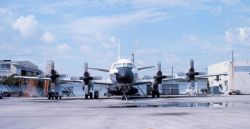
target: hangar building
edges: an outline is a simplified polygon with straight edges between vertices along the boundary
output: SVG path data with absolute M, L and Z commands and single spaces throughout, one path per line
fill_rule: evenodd
M 219 81 L 216 80 L 216 77 L 210 77 L 208 78 L 210 87 L 213 88 L 218 87 L 218 90 L 222 93 L 228 94 L 229 92 L 234 91 L 240 91 L 241 94 L 250 94 L 250 60 L 239 60 L 237 61 L 230 61 L 226 61 L 215 64 L 209 65 L 208 68 L 208 74 L 221 74 L 226 73 L 229 75 L 225 76 L 220 76 Z
M 25 76 L 28 75 L 32 76 L 30 75 L 34 75 L 33 76 L 39 75 L 43 73 L 42 70 L 39 69 L 38 66 L 29 61 L 18 61 L 4 60 L 0 60 L 0 80 L 1 80 L 8 77 L 9 76 L 13 75 L 13 74 Z

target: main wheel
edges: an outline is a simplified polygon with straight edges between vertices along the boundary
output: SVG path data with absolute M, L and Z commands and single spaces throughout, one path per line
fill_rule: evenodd
M 48 100 L 52 99 L 51 98 L 51 93 L 48 93 Z
M 99 92 L 98 91 L 94 91 L 94 99 L 98 99 L 99 97 Z
M 156 94 L 157 98 L 161 97 L 160 96 L 160 94 L 158 90 L 157 89 Z
M 3 95 L 1 93 L 0 95 L 0 99 L 3 99 Z
M 155 97 L 156 93 L 155 95 L 155 90 L 153 90 L 152 93 L 152 98 L 156 98 Z
M 88 95 L 85 95 L 85 99 L 88 99 Z
M 89 93 L 90 99 L 93 99 L 93 93 L 91 92 Z

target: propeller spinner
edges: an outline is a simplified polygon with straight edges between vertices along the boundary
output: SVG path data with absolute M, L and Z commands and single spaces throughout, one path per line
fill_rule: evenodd
M 186 73 L 187 78 L 188 76 L 189 81 L 194 81 L 195 80 L 195 76 L 199 75 L 199 72 L 195 72 L 194 65 L 194 61 L 192 58 L 190 61 L 190 68 L 188 73 Z
M 158 84 L 163 82 L 161 81 L 167 77 L 168 76 L 163 75 L 161 69 L 161 64 L 159 61 L 157 65 L 158 70 L 156 74 L 156 76 L 154 76 L 155 82 Z

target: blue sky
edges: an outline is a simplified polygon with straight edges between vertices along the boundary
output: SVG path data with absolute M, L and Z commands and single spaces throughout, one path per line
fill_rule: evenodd
M 232 49 L 235 50 L 235 59 L 249 59 L 250 41 L 250 2 L 246 0 L 144 0 L 71 0 L 53 0 L 55 1 L 47 0 L 0 0 L 0 59 L 25 60 L 29 60 L 38 65 L 41 69 L 45 69 L 46 60 L 54 60 L 60 73 L 65 73 L 78 76 L 83 74 L 84 62 L 89 62 L 90 66 L 95 67 L 108 68 L 117 58 L 117 43 L 120 42 L 121 46 L 121 56 L 124 58 L 130 58 L 131 53 L 135 53 L 136 63 L 139 67 L 143 66 L 154 65 L 158 62 L 162 62 L 164 73 L 170 72 L 172 65 L 176 71 L 184 71 L 188 69 L 190 59 L 195 59 L 196 70 L 204 71 L 207 65 L 230 59 Z M 153 69 L 144 72 L 141 74 L 153 74 L 157 69 Z M 98 74 L 96 71 L 92 74 Z

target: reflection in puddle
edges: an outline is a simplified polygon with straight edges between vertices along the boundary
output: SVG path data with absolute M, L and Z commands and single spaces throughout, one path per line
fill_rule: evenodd
M 209 107 L 218 108 L 216 107 L 222 108 L 229 107 L 233 106 L 231 104 L 227 102 L 228 103 L 218 102 L 208 103 L 192 102 L 170 102 L 166 103 L 159 103 L 155 104 L 141 103 L 127 103 L 119 105 L 111 105 L 106 108 L 162 108 L 179 107 L 197 107 L 195 108 L 204 107 Z

